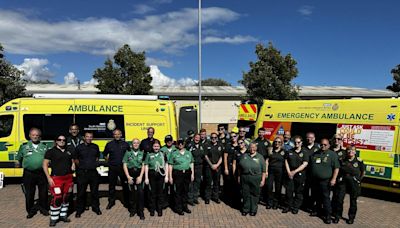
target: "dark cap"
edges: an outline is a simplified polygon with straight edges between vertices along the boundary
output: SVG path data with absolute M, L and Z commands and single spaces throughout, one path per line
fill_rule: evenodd
M 167 135 L 166 137 L 165 135 L 165 140 L 164 141 L 166 142 L 173 141 L 173 137 L 171 135 Z
M 194 135 L 194 131 L 193 130 L 189 130 L 187 133 L 187 135 L 193 137 Z
M 182 144 L 184 144 L 184 139 L 180 138 L 177 140 L 177 145 Z

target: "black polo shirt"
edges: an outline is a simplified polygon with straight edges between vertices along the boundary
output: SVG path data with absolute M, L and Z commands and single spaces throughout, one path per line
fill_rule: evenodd
M 267 159 L 268 156 L 266 155 L 268 154 L 267 151 L 268 147 L 272 146 L 271 145 L 269 141 L 263 138 L 258 138 L 253 141 L 253 142 L 257 144 L 257 152 L 262 155 L 264 159 Z
M 79 160 L 79 164 L 78 169 L 91 170 L 96 169 L 97 167 L 98 158 L 100 157 L 100 153 L 98 145 L 97 145 L 93 143 L 89 144 L 82 144 L 78 145 L 75 149 L 75 159 Z
M 307 158 L 305 153 L 303 149 L 302 149 L 298 152 L 297 153 L 294 147 L 286 152 L 285 157 L 286 161 L 287 161 L 291 171 L 296 169 L 303 164 L 304 161 L 308 162 L 309 159 Z
M 103 153 L 106 158 L 109 154 L 108 163 L 108 164 L 112 166 L 118 166 L 122 165 L 122 162 L 125 152 L 129 150 L 130 148 L 129 144 L 125 141 L 121 140 L 112 140 L 106 144 L 105 149 Z
M 141 141 L 140 146 L 139 145 L 140 150 L 144 152 L 144 156 L 145 155 L 150 152 L 152 152 L 152 147 L 155 140 L 155 138 L 146 138 Z
M 233 162 L 235 155 L 236 152 L 239 151 L 239 146 L 234 146 L 233 144 L 229 143 L 228 143 L 225 148 L 224 154 L 225 153 L 229 156 L 227 157 L 228 165 L 231 165 Z
M 269 151 L 267 157 L 269 166 L 267 167 L 270 169 L 278 170 L 283 169 L 284 165 L 285 154 L 286 154 L 283 148 L 278 151 L 273 150 Z
M 73 172 L 71 168 L 72 167 L 73 151 L 72 151 L 68 148 L 65 149 L 63 153 L 59 148 L 55 147 L 53 147 L 46 152 L 44 158 L 50 160 L 51 174 L 51 176 L 63 176 L 69 174 Z
M 218 163 L 219 159 L 222 157 L 224 149 L 223 145 L 219 143 L 214 144 L 210 143 L 207 147 L 207 151 L 206 155 L 207 155 L 211 163 L 214 164 Z

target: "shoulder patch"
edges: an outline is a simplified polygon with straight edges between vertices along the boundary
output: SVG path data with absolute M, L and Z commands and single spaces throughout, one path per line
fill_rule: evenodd
M 361 162 L 362 162 L 362 159 L 359 157 L 357 157 L 357 160 Z

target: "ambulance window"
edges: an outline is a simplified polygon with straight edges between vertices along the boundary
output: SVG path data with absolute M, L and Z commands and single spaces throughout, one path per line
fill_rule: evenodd
M 336 132 L 336 130 L 337 124 L 325 123 L 302 123 L 296 122 L 291 124 L 291 134 L 292 136 L 299 135 L 303 137 L 303 139 L 305 139 L 308 132 L 314 132 L 315 134 L 315 138 L 316 138 L 315 142 L 319 143 L 322 138 L 326 138 L 331 139 Z
M 92 131 L 95 139 L 113 139 L 112 131 L 117 128 L 123 132 L 123 137 L 125 137 L 124 126 L 124 115 L 112 115 L 84 114 L 75 114 L 75 120 L 82 130 L 83 131 Z
M 69 126 L 73 123 L 73 114 L 27 114 L 23 116 L 25 138 L 29 141 L 29 130 L 33 127 L 40 129 L 42 131 L 42 135 L 41 140 L 53 140 L 60 134 L 68 135 Z
M 0 116 L 0 138 L 2 137 L 6 137 L 10 136 L 12 129 L 13 125 L 13 121 L 14 117 L 13 115 L 2 115 L 4 116 Z

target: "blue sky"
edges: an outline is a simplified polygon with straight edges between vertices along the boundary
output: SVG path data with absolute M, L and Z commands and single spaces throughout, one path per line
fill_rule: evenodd
M 249 70 L 249 61 L 257 60 L 254 51 L 256 43 L 266 44 L 270 41 L 285 54 L 290 53 L 298 62 L 299 75 L 294 82 L 299 85 L 341 85 L 383 89 L 393 81 L 389 71 L 400 63 L 400 20 L 398 16 L 400 1 L 394 0 L 377 1 L 373 0 L 336 1 L 306 0 L 283 0 L 279 1 L 265 0 L 203 0 L 203 78 L 216 77 L 225 79 L 234 85 L 242 78 L 242 73 Z M 129 43 L 134 51 L 146 51 L 147 63 L 152 66 L 152 73 L 155 85 L 187 85 L 197 78 L 197 0 L 98 1 L 4 0 L 0 4 L 0 42 L 6 50 L 6 58 L 28 74 L 24 77 L 34 80 L 47 79 L 59 83 L 90 82 L 95 69 L 103 66 L 104 60 L 125 43 Z

